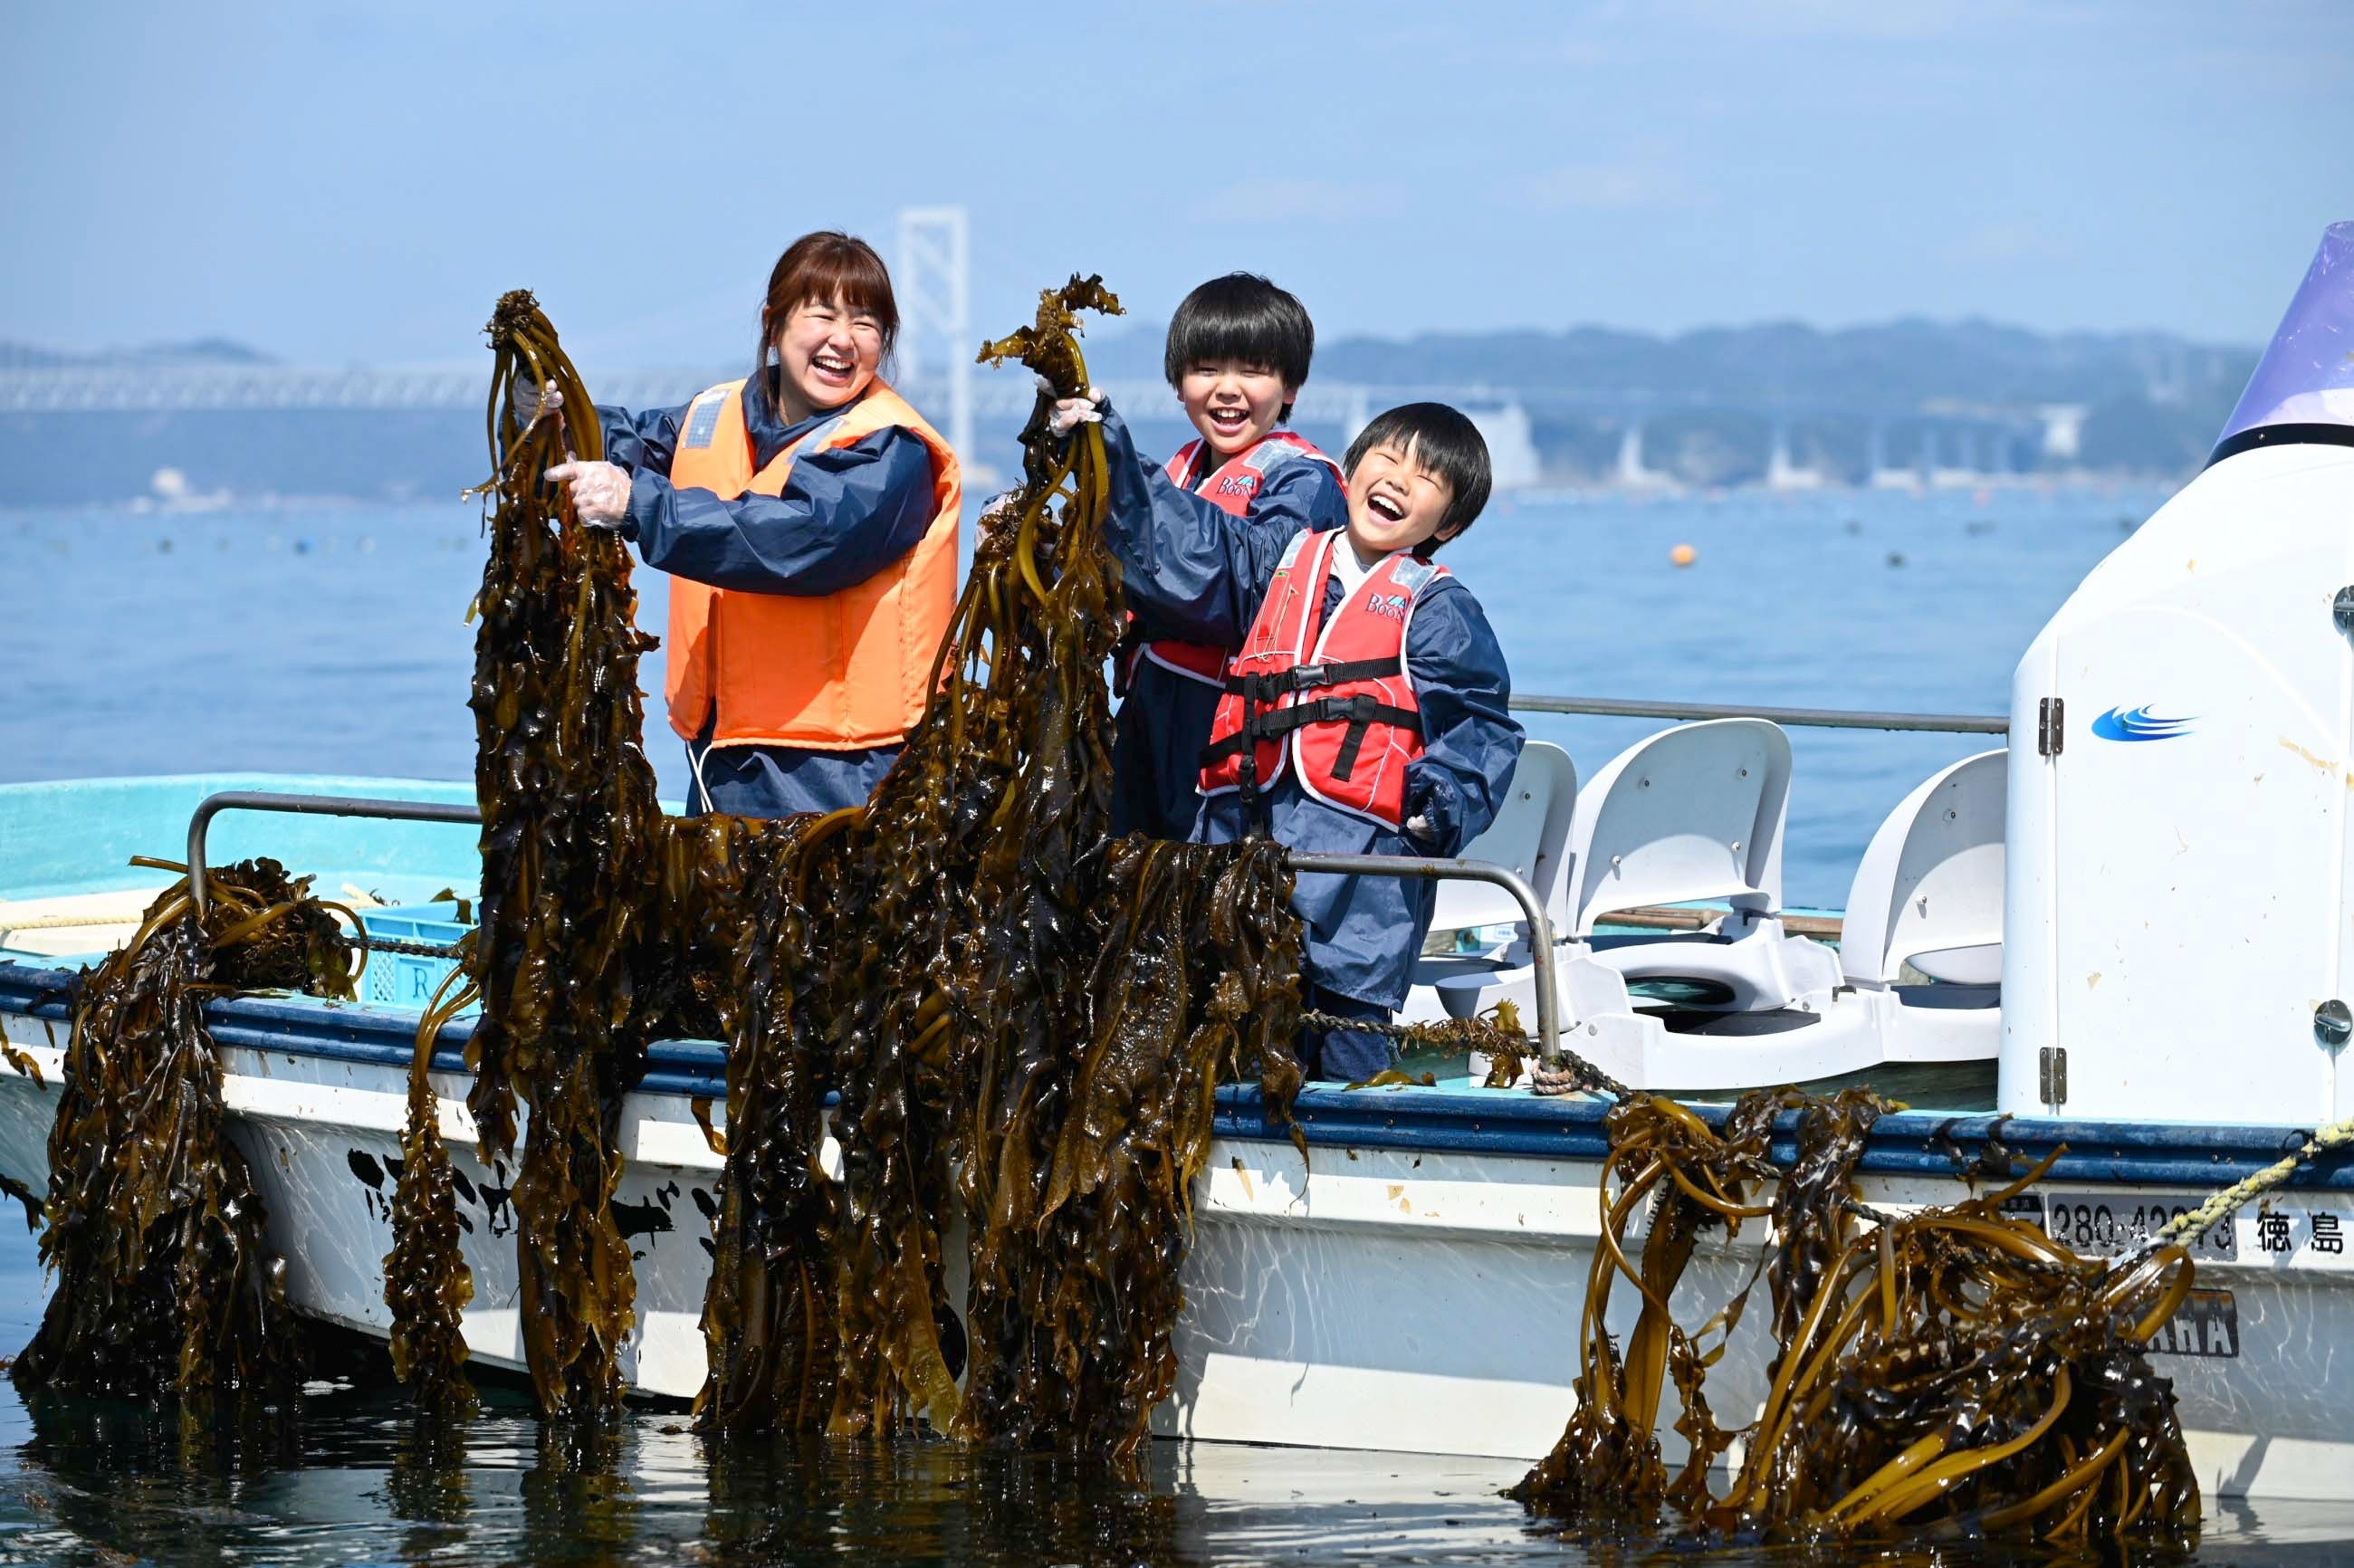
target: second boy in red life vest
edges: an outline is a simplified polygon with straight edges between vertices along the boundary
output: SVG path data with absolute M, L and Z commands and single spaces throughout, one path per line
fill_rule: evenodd
M 1196 780 L 1203 799 L 1193 837 L 1225 842 L 1258 830 L 1298 850 L 1380 855 L 1453 855 L 1489 824 L 1506 794 L 1523 736 L 1509 715 L 1509 669 L 1475 598 L 1432 554 L 1471 524 L 1490 489 L 1487 448 L 1469 418 L 1442 404 L 1416 404 L 1377 416 L 1348 451 L 1349 520 L 1344 533 L 1315 534 L 1170 502 L 1158 465 L 1138 456 L 1120 418 L 1096 401 L 1072 399 L 1055 408 L 1058 430 L 1100 410 L 1110 468 L 1109 545 L 1123 562 L 1125 591 L 1140 621 L 1178 635 L 1235 646 Z M 1433 907 L 1430 885 L 1394 878 L 1300 874 L 1292 900 L 1305 925 L 1310 1006 L 1343 1016 L 1378 1022 L 1403 1001 Z M 1386 1041 L 1358 1030 L 1302 1040 L 1310 1076 L 1360 1082 L 1390 1063 Z
M 1238 272 L 1207 281 L 1188 294 L 1171 320 L 1163 371 L 1198 434 L 1161 470 L 1161 504 L 1219 512 L 1288 531 L 1337 529 L 1346 522 L 1346 502 L 1338 465 L 1283 423 L 1310 368 L 1313 324 L 1297 298 L 1260 276 Z M 1165 629 L 1141 616 L 1121 657 L 1123 699 L 1115 722 L 1113 830 L 1180 840 L 1189 837 L 1198 808 L 1199 752 L 1206 741 L 1232 646 L 1155 635 Z

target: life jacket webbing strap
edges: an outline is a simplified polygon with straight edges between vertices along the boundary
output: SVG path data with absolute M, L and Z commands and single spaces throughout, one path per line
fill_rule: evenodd
M 1246 680 L 1256 680 L 1263 696 L 1280 696 L 1294 692 L 1358 681 L 1397 677 L 1406 674 L 1402 656 L 1300 665 L 1278 673 L 1250 675 L 1230 673 L 1225 678 L 1225 690 L 1238 694 L 1244 693 Z
M 1243 731 L 1204 748 L 1200 758 L 1205 768 L 1230 755 L 1243 753 L 1247 766 L 1257 741 L 1277 739 L 1311 724 L 1346 721 L 1350 726 L 1333 765 L 1333 778 L 1350 779 L 1368 728 L 1376 721 L 1421 734 L 1418 712 L 1382 703 L 1376 696 L 1366 694 L 1313 699 L 1286 708 L 1256 710 L 1246 715 Z

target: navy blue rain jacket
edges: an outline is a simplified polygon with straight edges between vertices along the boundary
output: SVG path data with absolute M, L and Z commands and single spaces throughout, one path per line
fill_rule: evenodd
M 1407 815 L 1427 818 L 1432 836 L 1423 842 L 1309 797 L 1288 768 L 1269 792 L 1273 837 L 1296 850 L 1324 853 L 1453 856 L 1489 825 L 1505 798 L 1524 736 L 1509 714 L 1510 674 L 1502 652 L 1474 596 L 1452 575 L 1434 579 L 1416 603 L 1405 652 L 1424 727 L 1424 753 L 1407 771 Z M 1297 522 L 1235 518 L 1214 507 L 1196 506 L 1136 452 L 1123 420 L 1107 408 L 1103 423 L 1112 486 L 1108 537 L 1123 565 L 1126 594 L 1140 620 L 1151 633 L 1227 646 L 1242 644 Z M 1401 1004 L 1431 916 L 1431 885 L 1394 878 L 1303 874 L 1297 879 L 1294 906 L 1307 926 L 1307 978 L 1325 991 L 1385 1010 Z M 1233 842 L 1244 832 L 1241 798 L 1231 794 L 1203 800 L 1192 836 L 1204 842 Z M 1331 615 L 1340 593 L 1338 577 L 1327 577 L 1324 614 Z
M 929 449 L 912 431 L 882 429 L 848 447 L 809 453 L 795 460 L 782 494 L 721 499 L 707 490 L 673 487 L 667 476 L 687 407 L 636 413 L 618 408 L 599 408 L 608 460 L 631 471 L 632 486 L 623 533 L 636 543 L 646 566 L 715 587 L 737 591 L 824 596 L 864 581 L 915 547 L 934 519 Z M 709 747 L 707 738 L 688 747 L 696 779 L 688 809 L 769 818 L 862 804 L 897 753 L 897 747 L 832 752 L 781 747 Z M 748 381 L 741 396 L 757 468 L 764 468 L 791 443 L 837 410 L 822 410 L 798 423 L 785 424 L 772 395 L 773 371 Z
M 1197 790 L 1201 750 L 1207 745 L 1220 690 L 1141 658 L 1118 715 L 1113 756 L 1113 831 L 1175 840 L 1189 838 L 1200 801 Z M 1346 493 L 1329 465 L 1292 453 L 1267 471 L 1244 518 L 1248 527 L 1274 529 L 1285 539 L 1302 530 L 1320 531 L 1346 525 Z M 1198 514 L 1202 527 L 1231 516 L 1208 499 L 1168 479 L 1165 464 L 1141 460 L 1156 508 Z M 1140 631 L 1147 635 L 1182 635 L 1151 630 L 1156 624 L 1148 598 L 1138 609 Z M 1201 466 L 1203 474 L 1214 471 L 1206 446 Z

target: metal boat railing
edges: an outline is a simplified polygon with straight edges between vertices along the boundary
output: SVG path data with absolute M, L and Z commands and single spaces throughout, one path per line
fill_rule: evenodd
M 1551 926 L 1541 901 L 1526 881 L 1506 867 L 1479 861 L 1295 853 L 1286 855 L 1287 864 L 1296 872 L 1384 876 L 1417 880 L 1471 880 L 1500 886 L 1517 901 L 1528 919 L 1537 971 L 1537 1044 L 1545 1062 L 1557 1062 L 1560 1051 Z M 480 811 L 472 805 L 387 799 L 226 790 L 207 797 L 192 814 L 187 837 L 187 863 L 192 902 L 202 918 L 209 825 L 222 812 L 239 810 L 458 824 L 480 824 Z
M 1787 726 L 1893 731 L 1923 731 L 2006 736 L 2010 726 L 2007 715 L 1955 715 L 1644 701 L 1517 694 L 1510 699 L 1510 709 L 1518 712 L 1623 717 L 1652 717 L 1691 721 L 1741 717 L 1759 718 Z
M 1515 712 L 1692 721 L 1752 716 L 1788 726 L 2007 735 L 2008 716 L 1656 702 L 1522 694 L 1510 701 Z M 1537 1044 L 1544 1061 L 1558 1062 L 1560 1046 L 1551 925 L 1540 900 L 1527 882 L 1505 867 L 1480 861 L 1293 853 L 1286 860 L 1294 871 L 1423 880 L 1471 880 L 1502 887 L 1520 905 L 1528 922 L 1534 966 Z M 192 900 L 199 917 L 205 909 L 207 834 L 213 820 L 224 811 L 243 810 L 479 825 L 480 810 L 470 805 L 373 798 L 290 794 L 257 791 L 224 791 L 207 797 L 191 818 L 186 846 Z
M 1408 880 L 1464 880 L 1482 882 L 1503 888 L 1517 901 L 1528 921 L 1529 943 L 1534 968 L 1536 1040 L 1541 1057 L 1549 1065 L 1557 1065 L 1561 1058 L 1554 945 L 1550 922 L 1542 902 L 1529 883 L 1509 868 L 1484 861 L 1447 858 L 1423 859 L 1388 856 L 1288 852 L 1285 862 L 1294 872 L 1382 876 Z
M 257 791 L 222 791 L 205 798 L 191 817 L 187 837 L 186 863 L 191 902 L 199 920 L 206 911 L 207 839 L 212 821 L 222 812 L 237 810 L 479 825 L 482 819 L 474 805 L 376 798 L 314 795 Z

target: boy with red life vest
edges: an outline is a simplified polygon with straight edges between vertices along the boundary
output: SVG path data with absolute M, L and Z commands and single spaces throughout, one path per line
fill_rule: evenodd
M 1488 450 L 1474 425 L 1457 409 L 1426 402 L 1390 410 L 1368 423 L 1347 451 L 1348 522 L 1342 531 L 1320 533 L 1176 502 L 1160 465 L 1138 456 L 1123 422 L 1094 394 L 1056 404 L 1053 428 L 1066 431 L 1090 417 L 1101 418 L 1113 484 L 1107 537 L 1123 564 L 1126 596 L 1139 621 L 1153 633 L 1235 647 L 1198 774 L 1194 839 L 1215 843 L 1262 832 L 1301 852 L 1451 857 L 1487 826 L 1505 797 L 1523 737 L 1510 714 L 1507 663 L 1475 598 L 1433 554 L 1474 522 L 1491 487 Z M 1381 1022 L 1404 1000 L 1433 907 L 1430 884 L 1396 877 L 1299 874 L 1293 902 L 1305 925 L 1309 1006 L 1338 1016 Z M 1310 1076 L 1359 1082 L 1390 1064 L 1387 1042 L 1367 1032 L 1338 1031 L 1301 1042 Z
M 1346 520 L 1345 494 L 1337 464 L 1284 423 L 1309 373 L 1314 344 L 1313 322 L 1297 299 L 1263 277 L 1239 271 L 1204 282 L 1183 299 L 1170 323 L 1164 354 L 1165 376 L 1199 435 L 1160 469 L 1161 505 L 1191 508 L 1204 520 L 1218 513 L 1289 533 L 1339 528 Z M 1141 620 L 1120 660 L 1124 698 L 1115 721 L 1113 830 L 1177 840 L 1188 838 L 1196 814 L 1199 753 L 1207 740 L 1232 644 L 1196 641 L 1185 636 L 1148 637 Z

